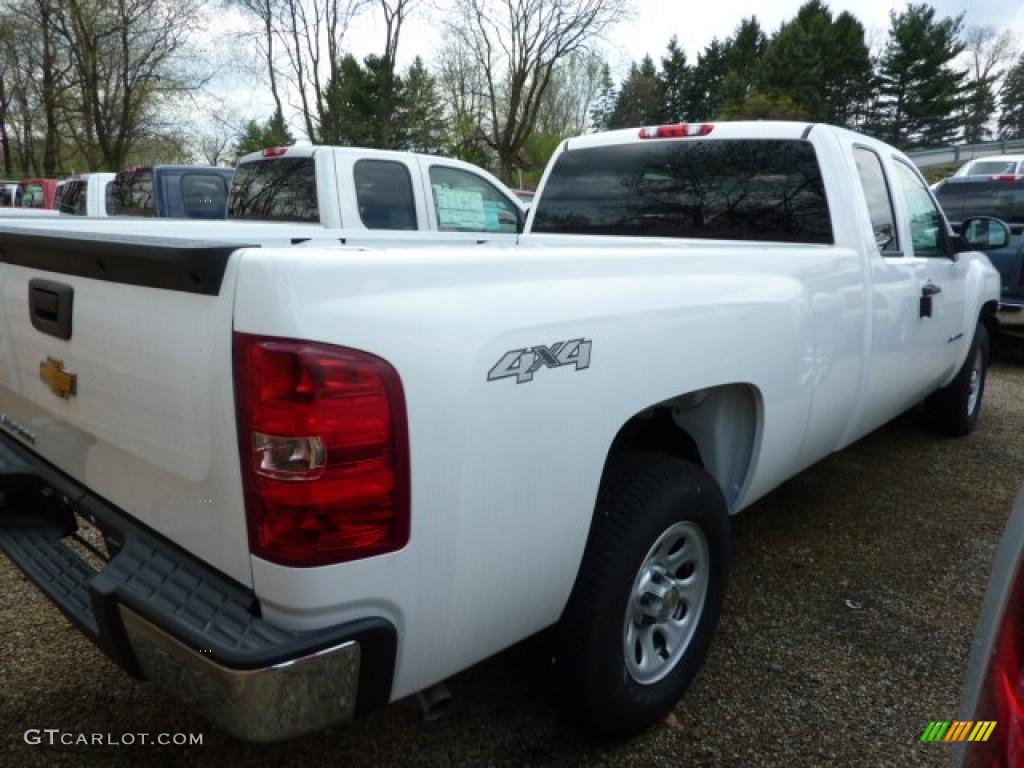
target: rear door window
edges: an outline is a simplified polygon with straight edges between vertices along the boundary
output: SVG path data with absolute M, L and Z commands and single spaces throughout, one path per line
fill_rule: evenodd
M 59 211 L 62 214 L 79 215 L 83 216 L 87 214 L 86 207 L 86 180 L 73 180 L 64 185 L 60 196 Z
M 854 154 L 862 189 L 872 225 L 874 240 L 882 254 L 891 256 L 900 254 L 895 215 L 890 191 L 880 157 L 875 152 L 863 147 L 856 147 Z
M 538 200 L 532 228 L 533 232 L 765 241 L 830 244 L 834 242 L 829 209 L 818 161 L 811 142 L 800 140 L 699 140 L 658 140 L 572 150 L 560 154 Z
M 195 173 L 182 174 L 180 181 L 183 213 L 186 218 L 211 219 L 224 219 L 225 215 L 228 190 L 227 182 L 224 176 L 219 174 Z
M 520 213 L 518 207 L 493 185 L 477 175 L 467 171 L 449 166 L 434 165 L 429 168 L 430 180 L 438 230 L 443 231 L 465 231 L 515 234 L 518 230 Z
M 227 217 L 233 219 L 246 219 L 316 223 L 320 221 L 318 203 L 314 157 L 261 160 L 242 164 L 238 167 L 233 178 L 227 204 Z
M 151 217 L 156 216 L 153 182 L 153 173 L 151 169 L 136 171 L 120 172 L 110 184 L 108 199 L 108 214 L 113 215 Z
M 21 204 L 23 207 L 36 208 L 43 208 L 45 199 L 43 186 L 40 184 L 21 184 L 22 201 Z
M 364 226 L 368 229 L 403 230 L 417 230 L 417 221 L 411 176 L 407 167 L 400 162 L 367 159 L 356 161 L 354 168 L 354 177 L 358 210 Z

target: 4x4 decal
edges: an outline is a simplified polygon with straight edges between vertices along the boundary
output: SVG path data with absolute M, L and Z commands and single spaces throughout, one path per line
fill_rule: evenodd
M 571 365 L 578 371 L 589 368 L 592 342 L 585 339 L 576 339 L 567 341 L 558 342 L 550 346 L 543 345 L 507 351 L 488 373 L 487 380 L 492 381 L 514 377 L 519 384 L 532 381 L 535 373 L 543 367 L 553 368 Z

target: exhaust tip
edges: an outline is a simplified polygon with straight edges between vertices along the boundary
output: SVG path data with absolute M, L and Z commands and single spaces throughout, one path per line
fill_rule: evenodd
M 416 694 L 417 701 L 424 722 L 432 722 L 441 718 L 450 707 L 453 697 L 446 685 L 442 683 L 438 683 Z

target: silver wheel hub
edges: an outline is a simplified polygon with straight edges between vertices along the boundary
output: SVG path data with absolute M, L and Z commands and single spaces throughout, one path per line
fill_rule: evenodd
M 982 350 L 978 349 L 975 355 L 971 372 L 969 386 L 969 393 L 967 407 L 967 412 L 968 416 L 972 415 L 977 407 L 979 401 L 983 369 L 983 357 Z
M 670 673 L 688 648 L 700 619 L 707 595 L 710 566 L 709 550 L 703 530 L 695 523 L 680 521 L 662 533 L 644 558 L 633 584 L 624 622 L 623 649 L 627 670 L 634 681 L 641 684 L 654 684 Z

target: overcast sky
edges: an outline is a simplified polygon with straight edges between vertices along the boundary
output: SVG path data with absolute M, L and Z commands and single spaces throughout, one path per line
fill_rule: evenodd
M 745 0 L 633 0 L 631 17 L 608 32 L 602 47 L 617 78 L 623 75 L 631 62 L 650 53 L 657 63 L 673 33 L 677 35 L 692 64 L 696 55 L 713 37 L 724 38 L 731 34 L 741 19 L 754 14 L 769 35 L 782 22 L 794 16 L 803 0 L 761 0 L 755 4 Z M 198 99 L 198 118 L 205 110 L 218 107 L 246 118 L 266 119 L 272 109 L 272 102 L 262 79 L 259 91 L 252 88 L 253 78 L 262 78 L 262 72 L 244 72 L 239 69 L 240 58 L 233 46 L 226 43 L 219 48 L 223 75 L 211 83 L 211 91 Z M 943 16 L 966 13 L 966 25 L 990 25 L 1013 30 L 1024 48 L 1024 0 L 972 0 L 969 7 L 963 0 L 933 0 L 933 4 Z M 418 54 L 430 65 L 442 41 L 444 13 L 430 9 L 433 0 L 423 0 L 413 18 L 406 22 L 400 43 L 399 62 L 404 67 Z M 865 25 L 869 45 L 876 48 L 884 44 L 891 10 L 901 10 L 907 3 L 893 0 L 834 0 L 828 4 L 835 14 L 848 9 Z M 354 23 L 347 33 L 344 47 L 359 57 L 383 49 L 383 31 L 377 14 L 368 11 Z M 244 23 L 236 11 L 219 9 L 212 27 L 222 39 Z

